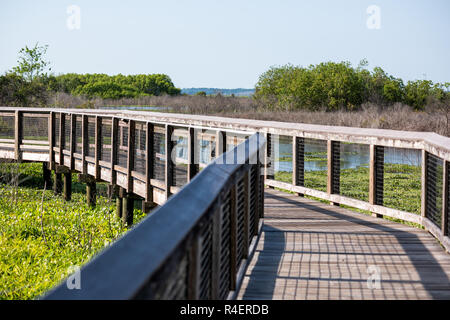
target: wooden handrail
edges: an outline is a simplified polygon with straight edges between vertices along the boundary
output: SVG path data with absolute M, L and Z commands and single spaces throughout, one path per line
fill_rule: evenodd
M 249 202 L 245 211 L 237 212 L 238 203 L 230 204 L 230 197 L 235 198 L 231 192 L 236 192 L 235 186 L 243 179 L 249 179 L 250 175 L 259 175 L 259 163 L 249 164 L 249 160 L 257 158 L 265 143 L 264 138 L 256 133 L 239 146 L 218 158 L 210 164 L 162 206 L 81 269 L 82 285 L 81 290 L 69 290 L 64 281 L 45 296 L 45 299 L 103 299 L 162 298 L 166 299 L 179 298 L 198 299 L 202 298 L 223 299 L 229 297 L 232 286 L 232 282 L 218 276 L 226 272 L 232 280 L 248 260 L 234 261 L 230 258 L 237 255 L 232 251 L 243 245 L 237 242 L 239 237 L 231 235 L 232 230 L 231 226 L 237 223 L 237 216 L 241 214 L 249 215 L 254 214 L 253 219 L 259 220 L 259 207 L 263 205 L 263 199 L 258 199 L 251 208 Z M 261 194 L 262 183 L 257 183 L 246 189 L 244 199 L 248 198 L 250 192 L 257 197 Z M 244 163 L 223 164 L 225 158 L 231 159 L 235 153 L 245 154 Z M 210 256 L 211 266 L 201 266 L 200 253 Z M 247 228 L 237 228 L 253 238 L 257 236 L 256 229 L 251 230 Z M 208 278 L 199 270 L 206 267 L 212 268 Z M 235 245 L 223 247 L 225 238 L 231 238 Z M 199 290 L 205 286 L 209 287 L 206 296 Z M 234 281 L 234 290 L 237 284 L 242 278 Z M 209 233 L 203 230 L 210 227 Z

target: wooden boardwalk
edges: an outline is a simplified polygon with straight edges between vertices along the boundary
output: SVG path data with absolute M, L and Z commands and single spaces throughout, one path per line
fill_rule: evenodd
M 445 252 L 436 239 L 424 230 L 358 213 L 339 207 L 329 205 L 271 189 L 265 189 L 265 214 L 263 230 L 255 252 L 243 280 L 237 299 L 450 299 L 450 255 Z M 377 285 L 377 273 L 380 280 Z

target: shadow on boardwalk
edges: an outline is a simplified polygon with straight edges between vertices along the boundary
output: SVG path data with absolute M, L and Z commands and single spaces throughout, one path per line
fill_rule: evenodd
M 434 299 L 450 299 L 450 257 L 430 234 L 425 231 L 404 225 L 352 212 L 343 208 L 335 207 L 275 191 L 269 189 L 266 193 L 266 207 L 263 243 L 259 246 L 247 273 L 239 297 L 245 299 Z M 380 273 L 380 286 L 374 289 L 368 288 L 368 278 L 378 269 Z M 372 265 L 376 269 L 369 269 Z

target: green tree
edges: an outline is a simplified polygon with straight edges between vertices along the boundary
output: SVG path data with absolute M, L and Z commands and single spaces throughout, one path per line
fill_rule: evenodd
M 27 45 L 19 51 L 19 58 L 17 62 L 19 64 L 13 68 L 13 71 L 21 76 L 26 80 L 30 82 L 32 81 L 37 77 L 46 76 L 45 71 L 51 62 L 44 60 L 44 57 L 47 51 L 48 45 L 40 46 L 37 42 L 34 47 L 30 49 Z M 51 69 L 49 67 L 49 72 Z

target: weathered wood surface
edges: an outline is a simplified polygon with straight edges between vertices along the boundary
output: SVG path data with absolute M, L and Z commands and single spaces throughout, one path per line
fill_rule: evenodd
M 353 212 L 346 209 L 266 188 L 265 195 L 265 215 L 262 233 L 255 253 L 250 263 L 238 295 L 238 299 L 450 299 L 450 257 L 427 231 Z M 371 268 L 378 268 L 380 272 L 380 287 L 371 289 L 368 285 L 368 279 L 373 274 Z

